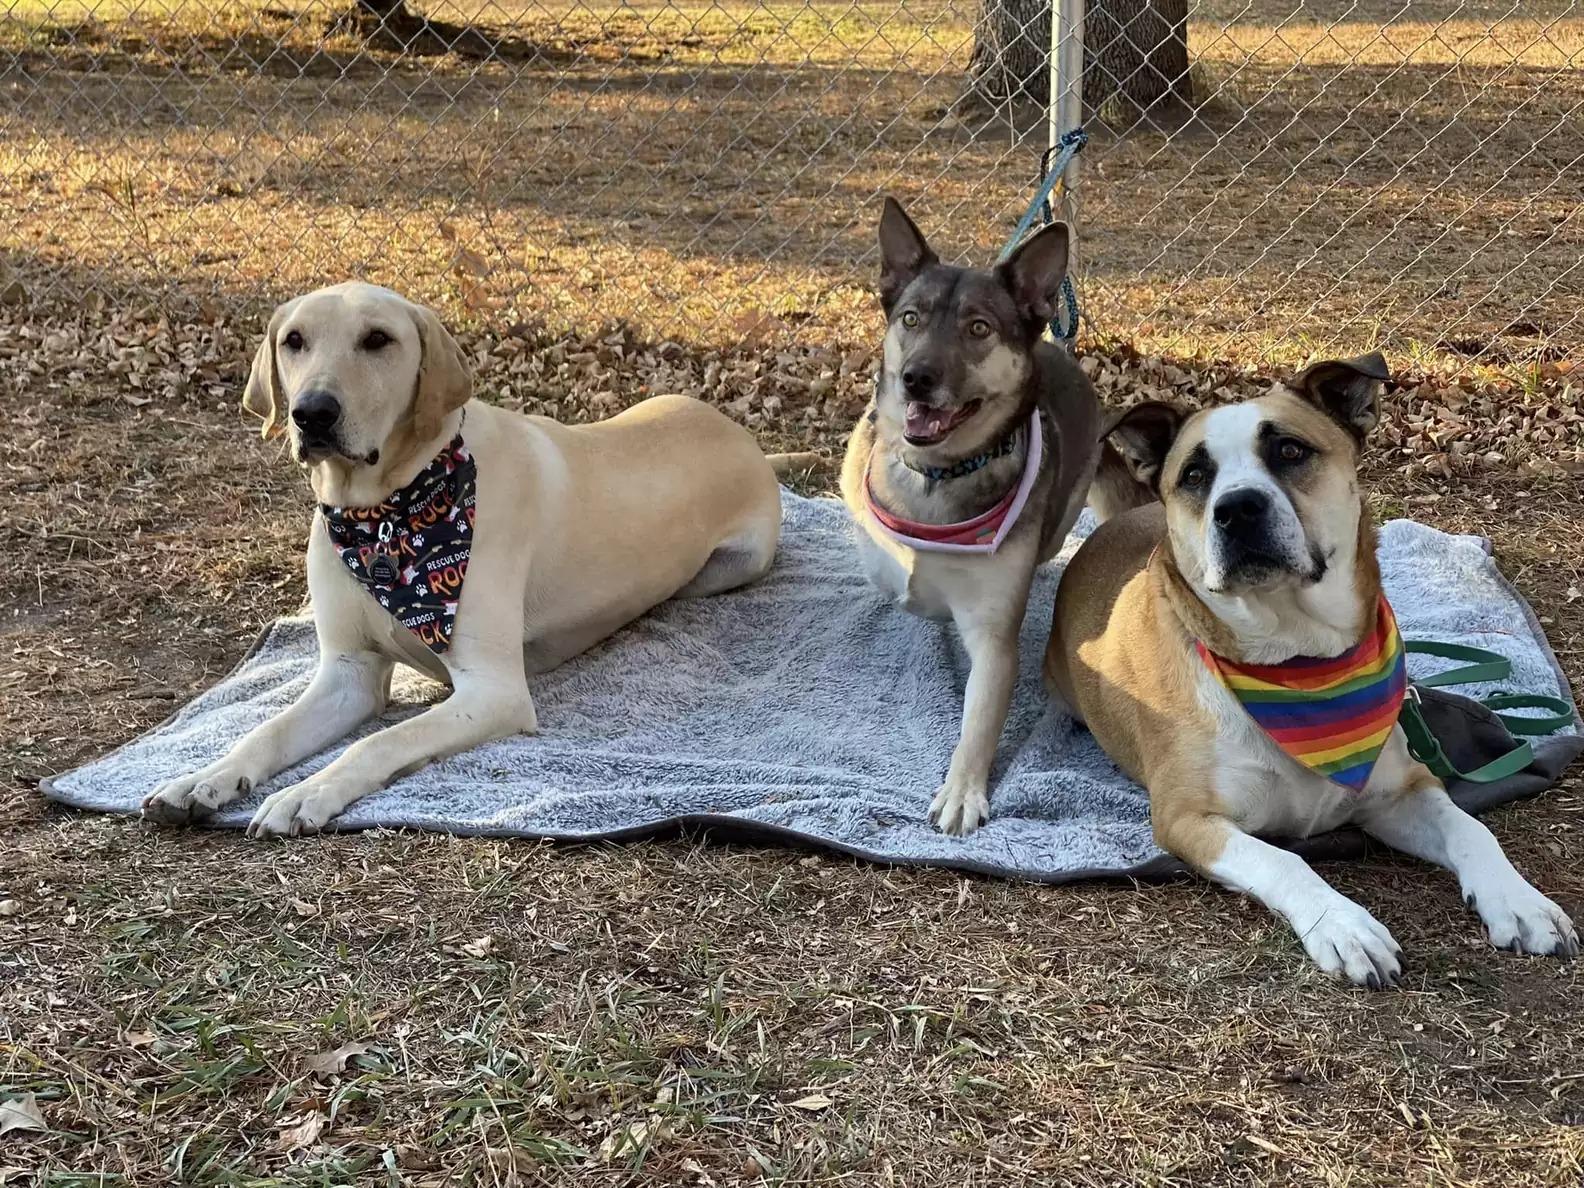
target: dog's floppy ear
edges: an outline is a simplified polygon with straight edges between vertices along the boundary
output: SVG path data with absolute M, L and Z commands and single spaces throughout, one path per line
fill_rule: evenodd
M 445 416 L 466 404 L 472 394 L 472 376 L 459 345 L 432 310 L 415 303 L 407 303 L 420 338 L 421 352 L 414 409 L 415 430 L 421 440 L 437 433 Z
M 1361 443 L 1379 422 L 1380 397 L 1384 387 L 1391 377 L 1384 357 L 1377 351 L 1356 357 L 1317 362 L 1305 368 L 1289 383 L 1293 389 L 1343 426 Z
M 1175 406 L 1159 401 L 1144 401 L 1121 412 L 1102 433 L 1102 441 L 1109 441 L 1134 479 L 1158 493 L 1163 464 L 1185 418 L 1183 412 Z
M 1066 274 L 1069 255 L 1069 238 L 1066 224 L 1057 222 L 1045 227 L 1022 243 L 1007 260 L 998 266 L 997 271 L 1016 304 L 1021 318 L 1027 323 L 1036 323 L 1042 330 L 1055 314 L 1062 280 Z
M 938 262 L 938 258 L 928 245 L 922 233 L 894 198 L 887 195 L 879 226 L 879 239 L 882 261 L 880 288 L 882 307 L 888 315 L 896 301 L 914 278 L 927 268 Z
M 263 419 L 261 434 L 266 439 L 284 430 L 285 400 L 276 362 L 276 336 L 291 303 L 279 305 L 272 315 L 262 340 L 255 354 L 242 399 L 243 409 Z

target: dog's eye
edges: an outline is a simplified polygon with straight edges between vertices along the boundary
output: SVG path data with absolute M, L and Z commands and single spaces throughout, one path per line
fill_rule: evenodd
M 364 349 L 370 351 L 378 351 L 392 342 L 391 336 L 381 330 L 376 329 L 369 332 L 363 339 L 361 344 Z
M 989 322 L 982 318 L 973 320 L 970 324 L 969 329 L 971 335 L 976 338 L 984 338 L 990 335 L 992 328 Z
M 1311 451 L 1306 445 L 1294 439 L 1288 438 L 1282 440 L 1278 446 L 1278 456 L 1281 461 L 1288 463 L 1297 463 L 1308 457 Z
M 1179 486 L 1190 490 L 1200 488 L 1206 480 L 1207 474 L 1204 467 L 1195 465 L 1189 467 L 1183 471 L 1179 479 Z
M 914 311 L 910 310 L 903 313 L 901 321 L 904 326 L 910 328 L 917 327 L 919 320 L 919 315 Z
M 304 346 L 304 340 L 302 334 L 296 330 L 291 330 L 283 339 L 283 345 L 288 349 L 294 351 L 300 351 Z

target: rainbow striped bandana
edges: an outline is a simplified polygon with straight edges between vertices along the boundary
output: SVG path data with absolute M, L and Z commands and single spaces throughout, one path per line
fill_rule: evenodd
M 1333 659 L 1298 657 L 1276 666 L 1242 664 L 1211 653 L 1201 642 L 1196 644 L 1200 658 L 1285 753 L 1322 776 L 1361 792 L 1401 713 L 1407 683 L 1404 647 L 1391 608 L 1382 595 L 1374 631 L 1354 647 Z

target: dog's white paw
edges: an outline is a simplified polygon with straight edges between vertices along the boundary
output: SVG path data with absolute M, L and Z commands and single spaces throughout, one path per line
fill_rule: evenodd
M 240 769 L 222 760 L 198 772 L 167 781 L 142 801 L 141 814 L 144 819 L 166 823 L 181 824 L 205 818 L 218 809 L 252 790 L 253 780 Z
M 259 807 L 247 828 L 246 835 L 254 839 L 275 836 L 298 837 L 318 833 L 356 797 L 348 795 L 332 781 L 314 777 L 272 793 Z
M 987 789 L 983 784 L 949 777 L 934 796 L 929 812 L 929 820 L 944 833 L 953 836 L 967 836 L 989 820 L 989 801 Z
M 1486 927 L 1490 941 L 1495 947 L 1516 953 L 1570 959 L 1578 956 L 1580 948 L 1578 934 L 1572 921 L 1562 909 L 1521 878 L 1502 881 L 1502 885 L 1466 890 L 1465 900 L 1479 915 Z
M 1321 968 L 1358 986 L 1376 990 L 1398 985 L 1402 974 L 1401 950 L 1388 930 L 1365 909 L 1339 895 L 1319 909 L 1315 919 L 1305 927 L 1297 927 L 1299 937 L 1311 959 Z

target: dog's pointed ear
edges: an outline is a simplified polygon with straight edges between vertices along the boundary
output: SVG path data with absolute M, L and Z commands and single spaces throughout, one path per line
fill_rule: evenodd
M 254 357 L 249 377 L 243 392 L 242 403 L 244 410 L 263 419 L 261 436 L 267 439 L 283 431 L 286 408 L 276 358 L 276 340 L 279 329 L 286 316 L 290 303 L 279 305 L 271 316 L 266 331 Z
M 1134 479 L 1158 493 L 1163 464 L 1186 416 L 1178 407 L 1159 401 L 1145 401 L 1122 411 L 1102 433 L 1102 439 L 1110 442 Z
M 879 226 L 879 240 L 882 262 L 880 285 L 882 307 L 888 315 L 896 301 L 915 277 L 939 260 L 921 232 L 895 199 L 887 195 Z
M 1380 398 L 1385 385 L 1391 378 L 1386 361 L 1378 351 L 1351 358 L 1321 361 L 1307 366 L 1288 385 L 1348 430 L 1360 444 L 1378 424 L 1380 413 Z
M 1037 323 L 1041 330 L 1055 315 L 1062 281 L 1066 274 L 1069 257 L 1069 237 L 1066 225 L 1058 222 L 1049 225 L 1025 240 L 997 270 L 1004 284 L 1013 297 L 1021 317 L 1027 323 Z
M 414 409 L 415 429 L 421 441 L 437 433 L 446 416 L 468 402 L 472 392 L 471 371 L 456 340 L 444 326 L 432 309 L 410 302 L 409 309 L 420 338 L 421 352 Z

